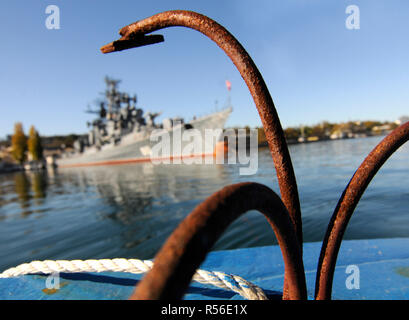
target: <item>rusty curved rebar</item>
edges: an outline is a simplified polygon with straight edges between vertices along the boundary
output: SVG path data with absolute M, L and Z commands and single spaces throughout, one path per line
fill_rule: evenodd
M 274 231 L 282 252 L 284 262 L 288 293 L 288 299 L 307 299 L 307 294 L 304 270 L 300 247 L 295 234 L 294 227 L 290 219 L 286 208 L 276 193 L 266 186 L 256 183 L 247 182 L 227 186 L 212 195 L 194 209 L 181 223 L 170 236 L 155 258 L 153 268 L 141 281 L 136 288 L 131 298 L 140 300 L 153 299 L 180 299 L 186 290 L 196 270 L 203 261 L 214 244 L 229 224 L 242 214 L 250 210 L 257 210 L 264 214 Z
M 315 296 L 317 300 L 331 299 L 332 283 L 337 257 L 344 233 L 351 217 L 362 195 L 372 179 L 389 157 L 401 146 L 409 140 L 409 121 L 394 130 L 381 141 L 371 152 L 362 163 L 353 176 L 343 193 L 332 216 L 322 245 L 317 272 L 315 290 Z
M 206 16 L 191 11 L 175 10 L 160 13 L 129 25 L 120 30 L 120 39 L 102 47 L 101 52 L 107 53 L 160 42 L 164 40 L 162 35 L 147 35 L 157 30 L 174 26 L 189 27 L 202 33 L 215 42 L 230 58 L 240 73 L 250 91 L 260 116 L 276 170 L 282 200 L 270 189 L 257 183 L 245 183 L 228 186 L 211 196 L 198 206 L 179 226 L 172 234 L 156 257 L 154 267 L 139 284 L 131 298 L 142 299 L 172 299 L 182 297 L 196 269 L 204 259 L 207 253 L 226 227 L 241 214 L 252 209 L 261 211 L 269 221 L 273 228 L 281 248 L 285 264 L 285 272 L 283 298 L 295 299 L 306 298 L 305 276 L 302 259 L 302 246 L 303 242 L 301 212 L 296 180 L 288 148 L 276 109 L 267 87 L 260 73 L 251 58 L 242 46 L 225 28 Z M 331 218 L 323 243 L 318 263 L 315 292 L 316 299 L 330 299 L 336 261 L 344 232 L 351 217 L 362 195 L 372 179 L 391 154 L 409 139 L 409 122 L 396 129 L 378 144 L 367 157 L 355 173 L 344 191 Z
M 175 10 L 160 13 L 131 24 L 123 28 L 119 32 L 122 38 L 102 47 L 101 52 L 108 53 L 163 41 L 163 37 L 159 35 L 146 35 L 157 30 L 174 26 L 181 26 L 191 28 L 204 34 L 216 43 L 230 58 L 237 68 L 248 87 L 258 110 L 273 159 L 277 174 L 282 200 L 287 209 L 295 228 L 297 237 L 302 251 L 302 226 L 300 204 L 296 180 L 291 160 L 281 124 L 272 99 L 267 87 L 259 71 L 250 56 L 238 41 L 221 25 L 206 16 L 191 11 Z

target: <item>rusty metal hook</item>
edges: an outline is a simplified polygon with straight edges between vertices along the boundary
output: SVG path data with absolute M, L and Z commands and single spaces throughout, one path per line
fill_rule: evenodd
M 119 33 L 123 37 L 100 48 L 103 53 L 108 53 L 146 44 L 146 35 L 157 30 L 174 26 L 181 26 L 191 28 L 200 32 L 212 40 L 228 55 L 237 68 L 248 87 L 258 110 L 265 132 L 276 170 L 282 199 L 295 226 L 297 237 L 302 248 L 302 226 L 300 204 L 296 180 L 291 160 L 281 124 L 272 99 L 267 87 L 259 71 L 251 58 L 239 42 L 222 26 L 210 18 L 192 11 L 176 10 L 160 13 L 131 24 L 121 29 Z
M 381 141 L 371 152 L 362 163 L 353 176 L 343 193 L 330 220 L 322 246 L 318 265 L 315 289 L 315 298 L 321 300 L 326 299 L 331 299 L 332 284 L 336 261 L 343 235 L 350 219 L 361 197 L 372 179 L 381 167 L 394 152 L 402 145 L 409 140 L 409 121 L 394 130 Z
M 232 60 L 248 87 L 258 110 L 264 129 L 277 174 L 282 200 L 270 189 L 260 184 L 248 183 L 227 186 L 204 201 L 187 217 L 171 235 L 155 259 L 155 266 L 144 278 L 136 289 L 131 298 L 138 299 L 170 299 L 181 298 L 189 283 L 196 269 L 204 259 L 209 250 L 228 225 L 241 214 L 252 209 L 258 210 L 264 214 L 272 226 L 281 248 L 285 264 L 285 273 L 283 299 L 306 299 L 305 277 L 302 258 L 302 228 L 300 204 L 295 176 L 286 141 L 272 98 L 260 73 L 251 58 L 242 46 L 226 29 L 210 18 L 191 11 L 176 10 L 160 13 L 122 28 L 120 32 L 121 38 L 101 48 L 102 53 L 113 52 L 163 41 L 162 35 L 146 35 L 157 30 L 173 26 L 182 26 L 191 28 L 200 32 L 212 39 Z M 355 173 L 340 199 L 329 224 L 323 243 L 318 264 L 315 299 L 330 299 L 335 265 L 342 238 L 351 216 L 367 186 L 380 168 L 390 156 L 394 152 L 409 139 L 409 122 L 393 131 L 370 153 Z
M 186 290 L 196 270 L 204 260 L 207 254 L 228 225 L 242 214 L 250 210 L 257 210 L 264 214 L 274 231 L 283 254 L 289 299 L 307 299 L 307 294 L 304 270 L 300 247 L 295 234 L 294 227 L 289 217 L 286 209 L 280 198 L 269 188 L 261 184 L 246 182 L 227 186 L 212 195 L 199 205 L 185 218 L 168 239 L 155 258 L 153 269 L 144 277 L 136 288 L 131 298 L 140 300 L 149 299 L 180 299 Z

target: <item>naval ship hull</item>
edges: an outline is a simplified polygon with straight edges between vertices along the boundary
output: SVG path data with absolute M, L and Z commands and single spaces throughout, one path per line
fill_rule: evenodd
M 152 151 L 153 148 L 157 147 L 161 140 L 160 136 L 156 141 L 152 141 L 151 137 L 154 130 L 159 130 L 154 128 L 140 132 L 132 132 L 122 137 L 120 142 L 116 144 L 108 144 L 98 148 L 94 146 L 87 148 L 81 153 L 66 155 L 56 160 L 57 166 L 61 168 L 68 167 L 84 166 L 103 165 L 110 165 L 139 162 L 156 162 L 179 159 L 190 157 L 202 157 L 215 155 L 215 148 L 217 145 L 206 143 L 205 134 L 205 130 L 223 129 L 226 121 L 232 110 L 233 109 L 229 108 L 191 121 L 187 124 L 183 124 L 175 127 L 170 130 L 162 130 L 169 136 L 170 147 L 169 152 L 163 152 L 156 156 Z M 201 145 L 190 146 L 198 140 L 192 139 L 183 142 L 180 138 L 186 130 L 194 131 L 192 129 L 204 139 L 200 140 Z M 181 142 L 177 145 L 172 145 L 175 138 Z M 222 143 L 220 134 L 215 140 Z

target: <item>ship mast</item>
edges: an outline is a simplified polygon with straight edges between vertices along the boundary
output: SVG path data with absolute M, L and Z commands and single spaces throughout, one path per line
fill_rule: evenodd
M 114 114 L 116 114 L 120 108 L 121 99 L 120 94 L 117 89 L 117 86 L 119 82 L 120 84 L 120 80 L 110 79 L 112 78 L 106 77 L 105 76 L 105 80 L 107 87 L 106 94 L 106 98 L 108 102 L 108 106 L 107 119 L 109 120 L 113 118 L 114 118 Z

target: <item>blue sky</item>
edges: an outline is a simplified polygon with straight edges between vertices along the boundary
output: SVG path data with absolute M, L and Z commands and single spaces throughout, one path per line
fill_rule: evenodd
M 0 112 L 0 138 L 13 132 L 14 122 L 21 121 L 27 133 L 30 125 L 35 125 L 42 135 L 81 133 L 87 130 L 85 122 L 93 117 L 83 112 L 88 104 L 92 105 L 104 88 L 103 77 L 107 75 L 121 80 L 120 89 L 138 94 L 138 106 L 147 111 L 163 111 L 163 117 L 181 116 L 189 118 L 214 111 L 216 99 L 220 108 L 226 103 L 228 94 L 225 85 L 226 78 L 232 82 L 231 100 L 234 110 L 226 126 L 260 126 L 260 120 L 251 96 L 240 75 L 228 58 L 213 42 L 197 32 L 186 28 L 170 28 L 158 32 L 165 36 L 164 43 L 106 55 L 99 52 L 101 46 L 118 38 L 118 31 L 121 27 L 159 12 L 174 9 L 193 10 L 211 17 L 224 26 L 237 38 L 250 54 L 264 77 L 278 111 L 283 127 L 312 124 L 325 120 L 334 122 L 365 119 L 392 120 L 409 113 L 409 1 L 383 0 L 330 1 L 326 0 L 253 1 L 243 0 L 219 1 L 149 1 L 119 0 L 113 1 L 81 0 L 2 0 L 0 4 L 0 67 Z M 46 15 L 45 10 L 48 5 L 57 5 L 60 9 L 61 29 L 49 31 L 45 26 Z M 360 13 L 360 30 L 350 30 L 345 27 L 346 7 L 351 4 L 359 5 Z

